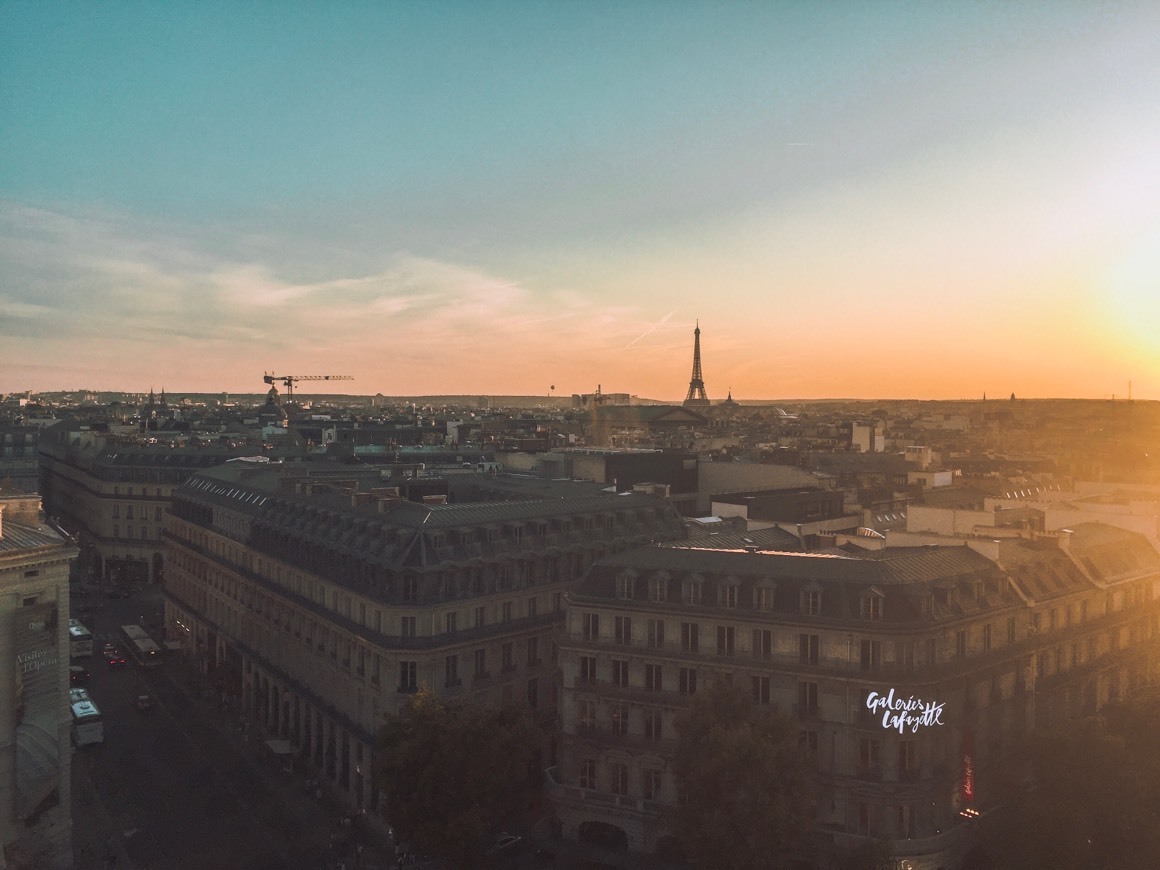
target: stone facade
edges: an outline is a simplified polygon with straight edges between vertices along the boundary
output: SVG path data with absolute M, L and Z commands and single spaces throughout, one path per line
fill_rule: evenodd
M 167 529 L 166 631 L 227 698 L 236 697 L 244 715 L 266 736 L 288 740 L 305 763 L 355 809 L 378 804 L 369 775 L 378 725 L 421 686 L 449 698 L 466 698 L 486 703 L 523 702 L 532 705 L 545 729 L 544 760 L 548 764 L 553 753 L 557 700 L 555 637 L 563 616 L 563 593 L 597 558 L 650 541 L 681 536 L 681 520 L 665 501 L 648 495 L 610 495 L 589 488 L 583 496 L 458 503 L 454 490 L 446 504 L 412 503 L 381 487 L 382 476 L 339 464 L 330 471 L 231 464 L 197 475 L 177 491 Z
M 77 551 L 40 520 L 38 496 L 0 495 L 0 648 L 4 665 L 0 670 L 0 847 L 0 868 L 71 868 L 71 725 L 68 702 L 69 676 L 68 601 L 69 563 Z
M 552 790 L 565 833 L 582 837 L 594 824 L 619 828 L 629 849 L 652 853 L 671 836 L 664 810 L 679 798 L 671 761 L 678 737 L 676 721 L 698 688 L 721 679 L 752 693 L 755 702 L 797 720 L 801 747 L 816 763 L 818 840 L 824 857 L 870 838 L 887 838 L 915 870 L 955 867 L 969 845 L 970 819 L 995 807 L 993 784 L 1015 738 L 1035 726 L 1094 711 L 1156 676 L 1160 594 L 1160 556 L 1142 535 L 1086 523 L 1065 536 L 988 542 L 986 547 L 919 547 L 865 551 L 853 546 L 816 555 L 658 547 L 613 556 L 592 567 L 569 598 L 560 656 L 562 681 L 560 765 L 552 772 Z M 918 718 L 928 707 L 935 711 L 921 722 L 896 718 L 901 711 Z M 923 703 L 913 711 L 899 706 L 912 697 Z

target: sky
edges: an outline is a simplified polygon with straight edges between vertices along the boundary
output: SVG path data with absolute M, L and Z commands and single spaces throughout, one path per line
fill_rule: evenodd
M 679 402 L 690 386 L 694 327 L 700 323 L 703 378 L 710 399 L 1043 397 L 1160 399 L 1160 10 L 1156 2 L 664 0 L 472 2 L 19 2 L 0 0 L 0 392 L 72 389 L 187 392 L 264 392 L 263 373 L 352 375 L 327 389 L 367 395 L 624 393 Z

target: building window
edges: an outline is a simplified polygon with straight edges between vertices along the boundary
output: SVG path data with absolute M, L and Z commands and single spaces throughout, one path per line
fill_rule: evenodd
M 1009 617 L 1007 621 L 1007 643 L 1012 644 L 1016 642 L 1016 631 L 1017 625 L 1015 617 Z
M 665 640 L 665 622 L 661 619 L 649 619 L 647 622 L 647 643 L 649 648 L 663 648 Z
M 482 606 L 477 606 L 474 610 L 474 627 L 479 628 L 486 626 L 486 608 Z
M 662 739 L 663 729 L 663 716 L 661 711 L 657 709 L 646 709 L 644 712 L 644 733 L 645 739 L 651 742 L 657 742 Z
M 870 831 L 870 810 L 868 804 L 864 803 L 858 803 L 858 833 L 862 835 L 869 835 Z
M 529 705 L 532 709 L 538 709 L 538 681 L 535 677 L 528 680 L 526 690 L 526 698 Z
M 111 517 L 114 519 L 120 519 L 120 506 L 115 503 L 112 507 Z
M 733 583 L 725 583 L 718 587 L 718 606 L 725 608 L 736 608 L 738 601 L 738 586 Z
M 983 625 L 982 638 L 982 647 L 984 652 L 989 652 L 992 647 L 992 626 L 988 624 Z
M 683 585 L 683 602 L 688 605 L 700 605 L 702 600 L 702 585 L 700 581 L 694 580 L 686 580 Z
M 768 629 L 753 629 L 753 635 L 752 650 L 755 658 L 762 659 L 768 659 L 772 658 L 772 631 Z
M 662 666 L 658 664 L 645 664 L 645 688 L 650 691 L 659 692 L 663 690 L 663 677 Z
M 134 514 L 133 505 L 126 505 L 125 518 L 130 520 L 134 519 Z
M 538 602 L 536 598 L 532 597 L 527 600 L 527 617 L 531 619 L 536 617 L 538 612 Z
M 682 651 L 687 652 L 699 652 L 699 624 L 695 623 L 681 622 L 681 629 L 682 635 L 681 644 Z
M 580 681 L 583 683 L 594 683 L 596 680 L 596 657 L 582 656 L 580 659 Z
M 593 790 L 597 788 L 596 775 L 596 763 L 595 759 L 584 759 L 580 761 L 579 778 L 579 786 L 584 789 Z
M 403 637 L 416 637 L 416 617 L 412 616 L 405 616 L 401 618 L 401 633 Z
M 538 638 L 533 637 L 527 639 L 527 664 L 530 666 L 539 664 L 541 662 L 538 651 Z
M 880 751 L 881 745 L 879 740 L 872 738 L 860 738 L 859 747 L 859 769 L 864 772 L 877 771 L 880 767 Z
M 800 714 L 809 715 L 816 713 L 818 709 L 818 684 L 814 682 L 807 682 L 803 681 L 798 684 L 799 697 L 798 698 L 798 706 Z
M 767 676 L 751 676 L 751 686 L 754 703 L 766 705 L 770 704 L 770 678 Z
M 819 635 L 813 634 L 799 634 L 799 664 L 817 665 L 819 661 Z
M 582 636 L 584 641 L 594 641 L 599 639 L 599 614 L 591 613 L 584 613 L 582 616 Z
M 614 736 L 625 736 L 628 732 L 628 720 L 629 714 L 627 706 L 622 704 L 610 704 L 610 715 L 611 731 Z
M 956 656 L 960 658 L 965 657 L 967 653 L 967 632 L 964 628 L 956 632 Z
M 695 694 L 697 687 L 697 673 L 696 669 L 690 668 L 681 668 L 679 674 L 679 691 L 681 695 L 691 695 Z
M 768 612 L 772 610 L 773 606 L 773 588 L 768 586 L 758 586 L 754 588 L 754 606 L 756 610 Z
M 863 672 L 872 672 L 878 670 L 881 663 L 881 641 L 862 640 L 860 643 L 860 654 L 861 668 Z
M 406 692 L 417 690 L 417 661 L 401 661 L 399 675 L 399 691 Z
M 622 574 L 616 578 L 616 592 L 617 598 L 624 599 L 633 599 L 635 596 L 635 577 L 630 574 Z
M 661 797 L 662 783 L 662 770 L 654 768 L 644 768 L 642 771 L 642 796 L 644 800 L 657 800 Z
M 717 626 L 717 654 L 720 656 L 730 656 L 734 655 L 735 647 L 735 628 L 732 626 Z
M 597 706 L 595 700 L 585 699 L 578 700 L 578 728 L 580 734 L 591 734 L 595 732 L 598 726 L 597 713 Z
M 799 732 L 799 749 L 804 756 L 811 761 L 816 762 L 818 755 L 818 732 L 810 730 L 803 730 Z
M 612 660 L 612 681 L 614 685 L 621 687 L 628 687 L 628 682 L 629 662 L 626 660 Z
M 613 762 L 609 764 L 610 782 L 610 790 L 615 794 L 621 796 L 627 796 L 628 792 L 628 768 L 626 764 L 618 762 Z
M 458 673 L 458 655 L 451 655 L 446 657 L 445 662 L 445 687 L 451 687 L 458 686 L 461 682 Z
M 474 651 L 474 678 L 478 680 L 488 676 L 486 661 L 486 649 L 478 649 Z
M 403 586 L 402 595 L 404 603 L 417 603 L 419 598 L 418 590 L 419 586 L 418 578 L 413 576 L 403 577 Z
M 897 837 L 900 839 L 911 839 L 915 838 L 916 832 L 914 806 L 910 804 L 900 804 L 897 808 Z
M 447 634 L 454 634 L 457 629 L 457 612 L 449 612 L 445 614 L 445 628 Z
M 632 641 L 632 637 L 631 618 L 627 617 L 617 616 L 614 621 L 614 629 L 615 643 L 623 645 L 631 645 Z
M 513 612 L 512 602 L 508 601 L 501 604 L 502 620 L 504 623 L 512 621 L 512 610 Z
M 898 767 L 899 775 L 903 777 L 911 777 L 918 773 L 917 754 L 917 741 L 913 740 L 901 740 L 898 745 Z
M 884 598 L 882 594 L 876 590 L 872 590 L 864 595 L 861 600 L 861 617 L 864 620 L 875 621 L 881 620 L 883 615 L 883 606 Z
M 502 644 L 501 651 L 501 665 L 502 671 L 507 672 L 514 670 L 514 644 L 510 642 Z
M 819 615 L 820 611 L 820 592 L 816 590 L 802 590 L 800 597 L 800 610 L 802 614 L 813 616 Z
M 667 589 L 668 577 L 652 577 L 649 582 L 650 598 L 653 602 L 662 603 L 667 600 Z

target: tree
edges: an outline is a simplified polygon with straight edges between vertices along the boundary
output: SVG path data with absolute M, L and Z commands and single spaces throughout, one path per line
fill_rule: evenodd
M 673 763 L 683 799 L 677 805 L 675 822 L 678 836 L 687 855 L 702 866 L 761 868 L 780 868 L 806 853 L 814 823 L 812 776 L 807 756 L 799 750 L 798 729 L 786 718 L 754 706 L 748 695 L 721 683 L 696 696 L 688 712 L 677 721 L 679 739 Z
M 399 839 L 419 851 L 438 854 L 465 867 L 478 866 L 495 829 L 521 814 L 538 795 L 542 776 L 533 767 L 542 736 L 527 708 L 521 706 L 487 707 L 466 702 L 445 702 L 426 689 L 412 696 L 399 715 L 388 716 L 379 734 L 375 771 L 376 783 L 385 795 L 388 815 Z
M 1148 691 L 1129 703 L 1106 708 L 1101 715 L 1032 734 L 1025 752 L 1027 763 L 1005 787 L 1004 803 L 983 828 L 983 841 L 991 866 L 1000 870 L 1086 870 L 1095 866 L 1140 870 L 1160 866 L 1160 737 L 1154 728 L 1160 711 L 1160 695 Z

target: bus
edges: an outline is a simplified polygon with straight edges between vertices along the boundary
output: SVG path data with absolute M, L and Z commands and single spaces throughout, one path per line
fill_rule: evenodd
M 103 718 L 100 712 L 84 688 L 71 688 L 70 693 L 70 703 L 72 722 L 72 740 L 74 745 L 78 747 L 104 742 Z
M 131 624 L 121 626 L 121 634 L 129 652 L 139 665 L 146 667 L 159 666 L 162 662 L 162 653 L 160 648 L 139 625 Z
M 93 638 L 91 632 L 81 623 L 75 619 L 69 619 L 70 658 L 87 657 L 93 655 Z

